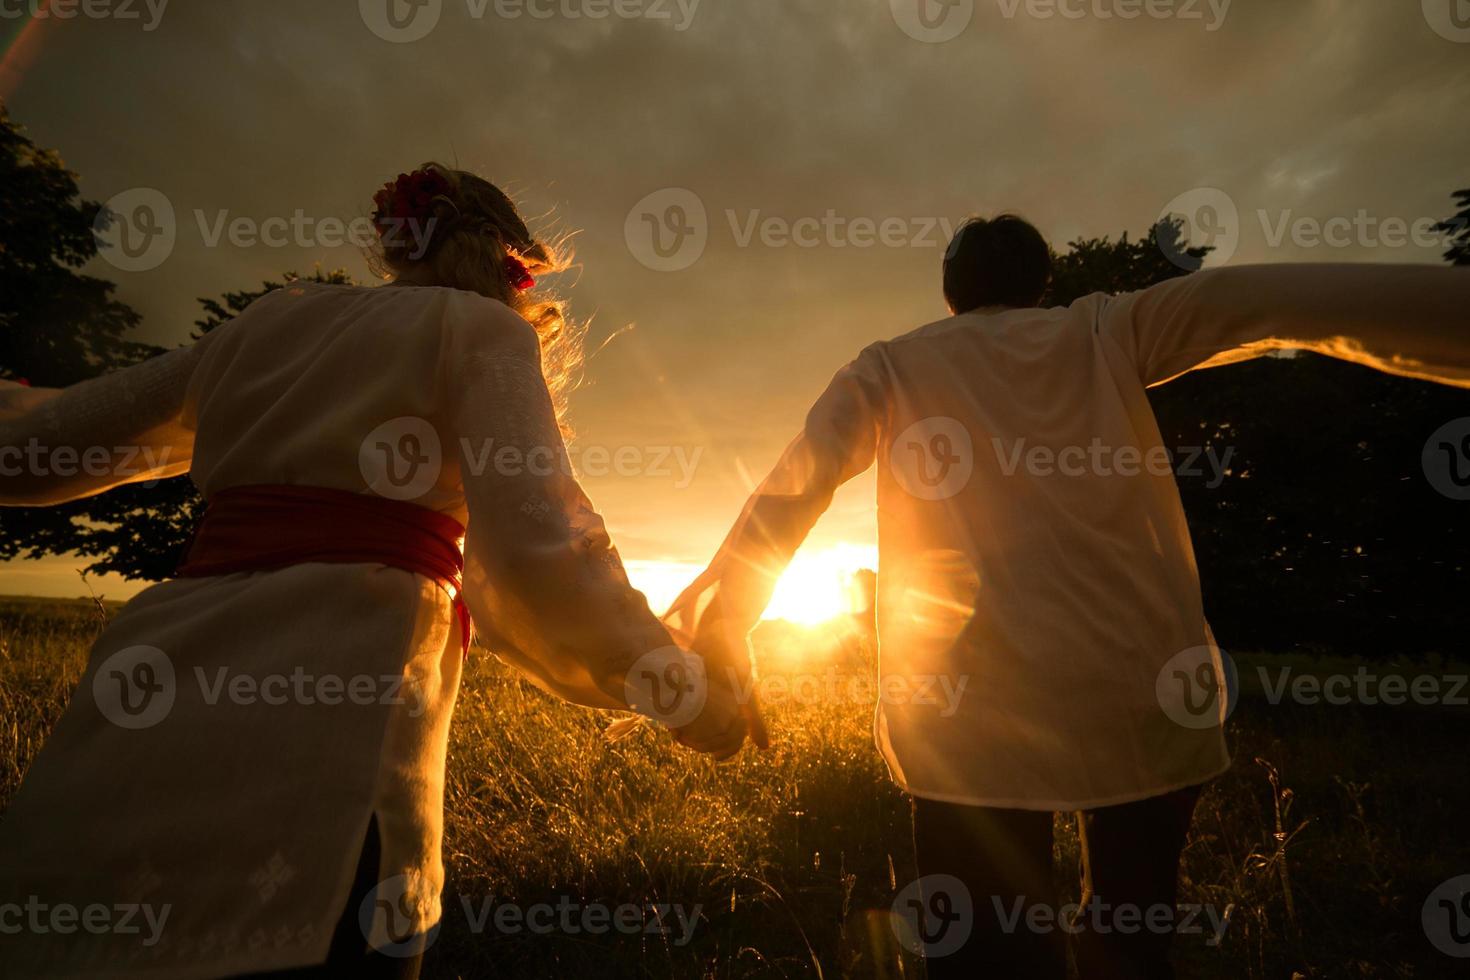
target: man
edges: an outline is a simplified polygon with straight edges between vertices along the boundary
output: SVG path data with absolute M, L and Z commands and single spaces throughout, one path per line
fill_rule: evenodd
M 780 574 L 841 483 L 878 463 L 880 674 L 913 692 L 935 677 L 962 693 L 957 706 L 879 699 L 875 736 L 895 781 L 914 797 L 914 831 L 931 976 L 1064 977 L 1062 930 L 1027 925 L 1053 920 L 1049 883 L 1053 811 L 1081 811 L 1094 905 L 1078 923 L 1082 976 L 1166 977 L 1179 855 L 1201 785 L 1227 769 L 1223 665 L 1206 623 L 1184 511 L 1145 389 L 1189 372 L 1289 348 L 1307 349 L 1403 375 L 1470 387 L 1470 273 L 1442 267 L 1365 265 L 1246 267 L 1205 271 L 1122 296 L 1089 295 L 1067 308 L 1036 309 L 1050 278 L 1050 249 L 1031 224 L 1005 214 L 962 227 L 945 255 L 943 291 L 954 316 L 868 348 L 837 375 L 776 467 L 751 498 L 712 565 L 676 603 L 669 616 L 719 676 L 741 685 L 750 672 L 745 638 L 761 614 Z M 936 937 L 967 906 L 974 925 L 958 951 Z M 1162 905 L 1169 922 L 1127 930 L 1147 918 Z M 762 740 L 758 711 L 750 704 L 751 733 Z

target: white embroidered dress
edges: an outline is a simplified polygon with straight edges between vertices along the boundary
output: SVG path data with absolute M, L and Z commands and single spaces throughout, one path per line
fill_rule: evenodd
M 349 892 L 369 820 L 376 815 L 382 841 L 381 876 L 402 913 L 393 934 L 425 930 L 440 919 L 442 810 L 447 733 L 461 675 L 461 642 L 449 595 L 431 580 L 381 565 L 304 564 L 281 570 L 169 581 L 146 589 L 119 613 L 96 642 L 79 689 L 0 822 L 0 906 L 41 907 L 18 931 L 0 930 L 0 974 L 29 976 L 207 977 L 297 967 L 322 961 Z M 546 689 L 583 704 L 619 709 L 627 665 L 671 640 L 627 579 L 600 519 L 568 472 L 533 329 L 501 303 L 450 289 L 298 284 L 268 295 L 198 343 L 134 368 L 57 392 L 0 387 L 0 446 L 104 452 L 115 469 L 134 446 L 153 453 L 154 469 L 62 477 L 37 466 L 4 481 L 0 504 L 46 504 L 96 493 L 114 484 L 189 472 L 207 497 L 228 487 L 274 483 L 323 487 L 402 499 L 467 522 L 465 595 L 483 642 Z M 128 907 L 136 930 L 66 928 L 56 909 L 106 906 L 114 926 Z
M 812 409 L 801 432 L 749 502 L 712 564 L 675 604 L 668 618 L 708 661 L 714 677 L 742 670 L 745 634 L 761 615 L 776 580 L 841 483 L 878 465 L 880 675 L 875 737 L 895 781 L 915 796 L 975 805 L 1040 810 L 1076 810 L 1129 802 L 1204 782 L 1229 767 L 1221 719 L 1229 707 L 1223 663 L 1207 626 L 1185 513 L 1145 389 L 1189 372 L 1289 348 L 1311 350 L 1399 374 L 1470 387 L 1470 270 L 1423 266 L 1287 265 L 1207 270 L 1125 296 L 1087 296 L 1067 308 L 977 312 L 938 322 L 869 348 L 839 373 Z

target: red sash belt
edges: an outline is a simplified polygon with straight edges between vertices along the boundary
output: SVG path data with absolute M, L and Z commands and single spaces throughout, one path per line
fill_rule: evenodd
M 229 488 L 212 497 L 186 558 L 176 573 L 179 577 L 198 577 L 271 570 L 304 563 L 374 563 L 408 571 L 433 579 L 451 595 L 460 625 L 464 651 L 467 656 L 471 635 L 470 617 L 462 596 L 464 526 L 452 518 L 414 504 L 326 488 L 280 485 Z

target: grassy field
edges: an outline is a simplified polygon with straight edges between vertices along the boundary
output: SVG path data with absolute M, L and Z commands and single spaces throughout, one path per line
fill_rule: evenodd
M 611 746 L 602 741 L 603 716 L 555 703 L 480 654 L 474 657 L 460 700 L 451 752 L 447 810 L 445 922 L 426 960 L 427 977 L 874 978 L 923 977 L 922 964 L 896 941 L 889 910 L 898 891 L 914 878 L 907 802 L 889 782 L 869 735 L 872 705 L 849 699 L 793 699 L 769 706 L 776 746 L 721 768 L 691 757 L 649 729 Z M 1235 768 L 1205 792 L 1185 856 L 1181 901 L 1212 906 L 1229 919 L 1222 942 L 1211 946 L 1204 935 L 1180 936 L 1175 949 L 1181 976 L 1212 978 L 1423 978 L 1467 975 L 1466 961 L 1448 958 L 1428 943 L 1420 919 L 1424 899 L 1444 879 L 1470 872 L 1466 747 L 1470 742 L 1470 712 L 1464 708 L 1272 704 L 1255 677 L 1288 661 L 1265 656 L 1240 658 L 1245 694 L 1229 725 Z M 90 604 L 0 600 L 0 803 L 3 807 L 73 690 L 87 649 L 108 610 Z M 653 905 L 667 919 L 668 933 L 530 931 L 476 927 L 488 900 L 519 905 Z M 871 643 L 857 627 L 811 634 L 768 624 L 759 637 L 764 671 L 859 671 L 871 661 Z M 1077 896 L 1077 840 L 1069 820 L 1058 818 L 1058 896 Z M 1298 673 L 1352 672 L 1359 665 L 1297 661 Z M 1402 665 L 1407 673 L 1443 671 L 1442 664 Z M 697 911 L 689 931 L 675 914 Z

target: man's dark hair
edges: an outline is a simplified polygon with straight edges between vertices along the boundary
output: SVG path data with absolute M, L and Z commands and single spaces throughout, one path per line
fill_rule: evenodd
M 976 218 L 968 222 L 956 233 L 946 253 L 943 271 L 943 291 L 950 307 L 957 315 L 988 306 L 1031 307 L 1038 306 L 1050 280 L 1052 268 L 1051 254 L 1047 242 L 1033 225 L 1012 213 L 988 219 Z

